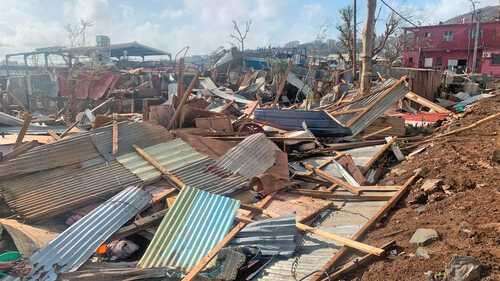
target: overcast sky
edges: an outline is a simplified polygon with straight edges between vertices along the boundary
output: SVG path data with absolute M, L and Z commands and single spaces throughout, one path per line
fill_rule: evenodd
M 328 0 L 167 0 L 23 0 L 1 0 L 0 19 L 0 56 L 13 52 L 27 51 L 40 47 L 69 45 L 64 26 L 69 23 L 74 23 L 81 19 L 92 21 L 95 25 L 88 30 L 87 43 L 94 46 L 96 34 L 109 35 L 112 43 L 137 41 L 175 54 L 181 48 L 187 45 L 191 47 L 190 54 L 201 54 L 210 52 L 220 46 L 229 46 L 232 19 L 242 22 L 249 19 L 253 21 L 247 44 L 249 48 L 281 45 L 289 41 L 296 40 L 303 42 L 314 40 L 321 26 L 328 25 L 328 37 L 335 38 L 337 34 L 334 27 L 338 22 L 338 9 L 348 5 L 353 1 Z M 414 22 L 419 20 L 424 24 L 432 24 L 471 10 L 470 0 L 385 0 L 397 9 L 414 15 Z M 358 0 L 359 25 L 361 30 L 366 5 L 364 0 Z M 480 7 L 500 4 L 500 0 L 480 0 Z M 388 16 L 389 10 L 382 5 L 381 18 Z M 383 4 L 379 0 L 378 7 Z

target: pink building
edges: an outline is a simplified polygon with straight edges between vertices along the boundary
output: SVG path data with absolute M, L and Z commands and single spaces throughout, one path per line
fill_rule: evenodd
M 472 68 L 472 63 L 474 47 L 475 24 L 467 23 L 462 24 L 443 24 L 432 26 L 426 26 L 406 28 L 404 37 L 405 43 L 403 54 L 403 63 L 405 67 L 426 68 L 430 68 L 440 70 L 451 70 L 460 73 L 465 71 L 470 72 Z M 491 21 L 489 22 L 481 22 L 479 35 L 476 72 L 487 74 L 500 77 L 500 21 Z

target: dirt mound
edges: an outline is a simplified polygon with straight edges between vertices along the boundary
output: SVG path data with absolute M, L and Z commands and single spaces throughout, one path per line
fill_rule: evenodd
M 424 179 L 442 179 L 442 186 L 431 194 L 425 194 L 420 190 L 423 180 L 416 182 L 407 198 L 401 204 L 400 208 L 369 234 L 366 241 L 373 245 L 380 245 L 391 240 L 396 240 L 402 251 L 398 255 L 374 263 L 357 275 L 363 280 L 369 281 L 382 280 L 428 280 L 424 273 L 430 271 L 438 273 L 443 271 L 453 255 L 469 255 L 478 258 L 484 266 L 482 275 L 487 275 L 489 280 L 500 280 L 500 165 L 493 158 L 500 132 L 500 118 L 460 133 L 433 141 L 432 146 L 413 158 L 394 167 L 399 171 L 400 177 L 391 177 L 390 173 L 385 180 L 398 182 L 411 175 L 415 168 L 424 168 Z M 500 96 L 479 102 L 464 118 L 450 124 L 447 128 L 440 129 L 440 133 L 469 125 L 483 118 L 500 111 Z M 438 231 L 440 239 L 426 247 L 430 253 L 430 258 L 426 259 L 414 256 L 417 247 L 409 243 L 410 238 L 417 228 L 432 228 Z

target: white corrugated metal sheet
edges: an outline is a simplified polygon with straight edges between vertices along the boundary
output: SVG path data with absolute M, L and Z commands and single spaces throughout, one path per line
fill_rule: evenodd
M 54 281 L 58 278 L 58 272 L 64 272 L 73 271 L 79 268 L 95 251 L 99 246 L 123 225 L 145 207 L 147 206 L 151 199 L 148 193 L 137 187 L 129 187 L 105 202 L 71 226 L 59 235 L 44 248 L 34 254 L 29 260 L 32 267 L 31 274 L 23 280 Z

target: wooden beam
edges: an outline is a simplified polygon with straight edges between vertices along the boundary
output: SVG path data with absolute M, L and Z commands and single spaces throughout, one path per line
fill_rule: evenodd
M 22 127 L 18 135 L 16 140 L 15 147 L 17 147 L 21 145 L 25 135 L 26 135 L 27 132 L 31 122 L 32 116 L 30 113 L 26 112 L 25 114 L 24 112 L 24 122 Z
M 405 99 L 406 98 L 423 106 L 429 108 L 435 112 L 440 113 L 448 114 L 452 114 L 452 112 L 441 106 L 411 91 L 405 95 Z
M 156 212 L 151 215 L 135 220 L 132 224 L 125 226 L 121 228 L 113 235 L 112 234 L 112 239 L 119 239 L 124 238 L 131 235 L 139 232 L 161 221 L 169 209 L 165 209 L 160 211 Z
M 40 144 L 35 140 L 28 142 L 20 145 L 13 150 L 2 157 L 1 161 L 12 159 L 25 152 L 29 150 L 34 147 L 38 146 Z
M 394 137 L 382 147 L 368 162 L 364 167 L 363 165 L 364 173 L 365 173 L 369 170 L 378 159 L 385 153 L 387 149 L 389 149 L 396 140 L 398 138 Z
M 181 281 L 191 281 L 195 279 L 195 278 L 218 253 L 224 247 L 248 224 L 244 222 L 240 222 L 235 226 L 234 226 L 229 233 L 210 250 L 208 254 L 199 261 L 187 274 Z M 263 199 L 254 205 L 258 208 L 264 208 L 267 204 L 272 198 L 273 194 L 270 194 Z M 252 219 L 255 214 L 251 213 L 248 218 Z
M 383 249 L 375 247 L 340 236 L 333 233 L 327 232 L 307 225 L 300 223 L 296 223 L 297 228 L 305 232 L 309 232 L 320 236 L 324 238 L 329 239 L 351 248 L 367 253 L 378 256 L 382 255 L 385 251 Z
M 368 254 L 360 258 L 357 258 L 351 261 L 346 264 L 340 269 L 330 275 L 330 279 L 332 280 L 336 280 L 340 278 L 342 276 L 364 265 L 378 257 L 376 255 Z M 380 247 L 386 251 L 395 245 L 395 241 L 391 241 L 389 242 Z
M 389 127 L 386 127 L 371 133 L 363 136 L 361 137 L 364 141 L 365 140 L 369 138 L 377 135 L 390 130 L 392 129 L 392 126 L 387 126 Z
M 359 240 L 378 222 L 390 211 L 409 190 L 414 181 L 420 176 L 418 173 L 416 173 L 406 181 L 398 192 L 367 222 L 352 236 L 352 240 Z M 348 253 L 349 249 L 345 247 L 343 247 L 316 273 L 311 277 L 311 281 L 317 281 L 322 280 L 323 272 L 329 272 L 339 261 L 341 259 Z
M 290 59 L 289 58 L 287 68 L 284 75 L 283 81 L 281 81 L 274 100 L 273 101 L 272 106 L 273 108 L 276 107 L 277 103 L 278 103 L 281 96 L 284 90 L 285 84 L 286 86 L 287 79 L 292 67 L 292 60 Z
M 181 101 L 180 99 L 179 104 L 175 110 L 174 115 L 167 125 L 167 129 L 172 129 L 175 123 L 179 118 L 182 111 L 182 109 L 187 101 L 195 85 L 198 80 L 199 74 L 199 72 L 197 72 L 194 77 L 192 81 L 190 83 L 187 89 L 182 96 Z
M 360 192 L 357 188 L 342 180 L 332 176 L 328 173 L 320 169 L 316 168 L 310 164 L 308 163 L 302 163 L 305 168 L 309 170 L 312 170 L 316 174 L 322 178 L 332 183 L 338 184 L 340 186 L 344 188 L 354 194 L 358 195 L 361 193 Z
M 138 154 L 158 170 L 181 189 L 185 187 L 185 184 L 176 176 L 171 173 L 153 157 L 151 156 L 147 153 L 141 148 L 136 145 L 132 145 Z
M 47 131 L 50 136 L 56 141 L 60 140 L 62 138 L 54 131 L 49 129 L 48 131 Z
M 289 189 L 288 192 L 291 193 L 319 198 L 326 199 L 326 198 L 334 200 L 347 200 L 370 201 L 386 201 L 392 198 L 392 196 L 384 195 L 360 195 L 340 194 L 329 191 L 312 190 L 306 189 Z
M 112 155 L 115 156 L 118 152 L 118 135 L 119 137 L 118 128 L 118 124 L 116 120 L 114 120 L 112 126 Z

